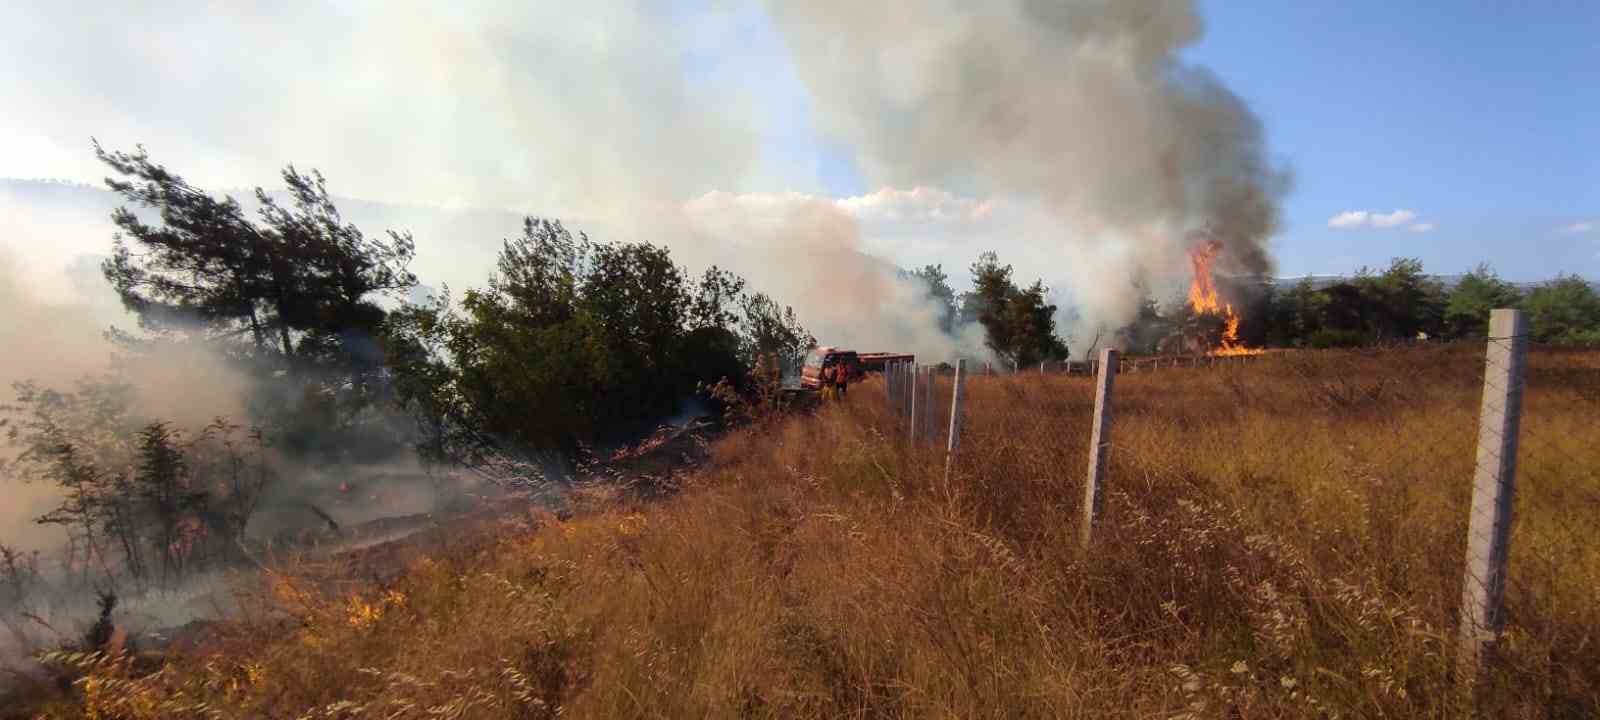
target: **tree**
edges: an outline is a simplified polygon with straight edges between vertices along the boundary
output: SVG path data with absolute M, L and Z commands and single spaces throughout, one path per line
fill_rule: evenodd
M 268 229 L 267 271 L 261 295 L 277 309 L 280 331 L 292 330 L 303 334 L 298 347 L 291 346 L 286 332 L 282 332 L 286 356 L 304 355 L 362 378 L 381 365 L 381 358 L 369 350 L 385 314 L 369 297 L 377 294 L 400 298 L 418 282 L 408 268 L 416 248 L 410 233 L 386 232 L 387 239 L 369 238 L 357 227 L 343 222 L 319 171 L 304 176 L 291 165 L 281 173 L 293 203 L 293 211 L 280 205 L 259 187 L 256 191 L 261 216 Z
M 238 202 L 231 197 L 215 198 L 189 185 L 179 176 L 150 161 L 142 146 L 134 153 L 108 152 L 95 142 L 96 156 L 118 173 L 133 180 L 106 179 L 109 188 L 132 202 L 160 211 L 161 225 L 149 225 L 125 206 L 113 211 L 112 220 L 120 232 L 115 236 L 112 257 L 104 263 L 103 272 L 128 309 L 136 313 L 142 328 L 157 332 L 187 329 L 197 324 L 224 337 L 248 330 L 258 352 L 268 346 L 269 325 L 259 306 L 260 282 L 268 263 L 268 243 L 257 228 L 246 219 Z
M 1439 335 L 1443 328 L 1443 319 L 1447 298 L 1442 284 L 1426 276 L 1420 261 L 1414 258 L 1394 258 L 1387 270 L 1375 274 L 1366 268 L 1359 270 L 1354 284 L 1362 296 L 1361 306 L 1364 326 L 1374 341 L 1390 339 L 1412 339 L 1422 335 Z
M 133 153 L 109 152 L 95 143 L 96 156 L 128 180 L 106 179 L 109 187 L 129 201 L 158 211 L 162 222 L 152 226 L 124 206 L 111 215 L 118 229 L 112 255 L 102 270 L 127 307 L 139 315 L 141 327 L 158 332 L 186 332 L 197 328 L 211 335 L 232 338 L 248 332 L 254 352 L 274 352 L 286 360 L 304 356 L 314 363 L 343 370 L 361 387 L 381 363 L 371 343 L 385 315 L 370 296 L 386 294 L 399 296 L 417 284 L 407 268 L 415 252 L 411 235 L 389 232 L 386 239 L 367 238 L 357 227 L 343 222 L 319 172 L 304 175 L 291 166 L 282 173 L 293 207 L 283 207 L 258 187 L 261 225 L 249 221 L 233 197 L 216 198 L 189 185 L 182 177 L 151 161 L 142 147 Z
M 1067 353 L 1066 345 L 1055 333 L 1054 315 L 1057 308 L 1046 301 L 1047 290 L 1038 280 L 1026 290 L 1018 288 L 1012 280 L 1011 265 L 1000 265 L 995 252 L 984 252 L 972 266 L 973 290 L 962 297 L 961 314 L 963 322 L 977 322 L 985 328 L 985 345 L 998 356 L 1014 365 L 1031 364 L 1043 359 L 1065 357 Z
M 1012 269 L 1010 265 L 1000 266 L 996 252 L 983 252 L 970 267 L 973 289 L 962 295 L 960 310 L 961 320 L 964 324 L 976 322 L 984 325 L 987 332 L 996 321 L 1007 299 L 1016 289 L 1012 279 Z M 1003 333 L 1004 328 L 994 328 Z
M 1497 308 L 1516 308 L 1522 301 L 1521 294 L 1514 285 L 1499 278 L 1487 264 L 1480 264 L 1462 278 L 1450 291 L 1443 318 L 1447 334 L 1452 337 L 1481 337 L 1486 335 L 1490 311 Z
M 1068 354 L 1068 347 L 1055 333 L 1055 315 L 1058 307 L 1046 301 L 1046 289 L 1040 280 L 1013 296 L 1007 303 L 1002 321 L 1010 328 L 1010 345 L 1005 353 L 1015 366 L 1031 366 L 1043 360 L 1065 358 Z
M 1307 337 L 1307 344 L 1316 347 L 1348 347 L 1371 343 L 1377 340 L 1372 331 L 1372 321 L 1375 311 L 1371 306 L 1371 296 L 1359 282 L 1364 282 L 1364 276 L 1358 275 L 1357 282 L 1343 281 L 1327 286 L 1320 291 L 1322 310 L 1317 329 Z
M 1131 352 L 1140 353 L 1157 352 L 1164 342 L 1183 344 L 1184 337 L 1205 336 L 1203 330 L 1196 325 L 1205 318 L 1195 314 L 1186 301 L 1175 302 L 1169 313 L 1163 313 L 1143 282 L 1133 282 L 1134 287 L 1139 294 L 1139 304 L 1134 318 L 1118 330 L 1117 337 L 1121 346 Z
M 748 367 L 754 367 L 761 357 L 796 358 L 818 342 L 800 323 L 792 307 L 780 305 L 769 296 L 759 292 L 743 297 L 741 304 L 744 335 L 742 356 Z
M 181 534 L 183 520 L 203 506 L 206 500 L 205 492 L 196 489 L 190 473 L 189 461 L 180 445 L 181 435 L 165 422 L 157 421 L 147 425 L 138 432 L 138 458 L 134 478 L 133 491 L 142 502 L 157 532 L 154 538 L 158 556 L 162 561 L 162 578 L 167 581 L 182 570 L 187 548 L 186 538 Z
M 729 329 L 736 325 L 739 317 L 737 304 L 745 289 L 746 281 L 735 274 L 713 265 L 705 271 L 695 289 L 689 312 L 692 328 L 714 328 Z
M 695 282 L 672 262 L 669 250 L 646 243 L 598 243 L 566 229 L 559 221 L 528 218 L 521 237 L 506 241 L 486 288 L 467 290 L 458 309 L 446 295 L 421 304 L 408 303 L 389 315 L 384 338 L 397 398 L 415 415 L 423 438 L 419 448 L 427 460 L 457 462 L 496 473 L 567 469 L 587 443 L 636 434 L 672 412 L 701 387 L 728 378 L 730 387 L 741 387 L 759 355 L 795 355 L 815 343 L 791 310 L 762 293 L 746 293 L 744 279 L 713 266 Z
M 159 562 L 163 580 L 175 580 L 185 571 L 201 529 L 213 531 L 217 542 L 237 540 L 253 513 L 262 488 L 272 476 L 264 456 L 265 444 L 258 428 L 249 431 L 255 449 L 249 453 L 232 442 L 232 434 L 242 428 L 219 418 L 202 433 L 203 444 L 183 442 L 181 433 L 167 422 L 136 419 L 132 414 L 131 386 L 115 376 L 83 378 L 73 392 L 44 389 L 30 383 L 16 383 L 16 403 L 0 407 L 0 426 L 5 426 L 8 443 L 18 450 L 5 472 L 25 482 L 48 482 L 61 489 L 61 502 L 35 522 L 63 526 L 82 554 L 71 559 L 88 572 L 103 573 L 109 580 L 122 573 L 141 583 L 152 574 L 151 556 Z M 111 556 L 121 552 L 120 568 Z
M 1530 291 L 1523 304 L 1528 315 L 1531 337 L 1536 342 L 1563 345 L 1600 345 L 1600 297 L 1588 281 L 1577 275 L 1564 274 Z
M 1310 277 L 1306 277 L 1297 282 L 1287 290 L 1273 295 L 1268 315 L 1269 319 L 1268 343 L 1282 346 L 1300 346 L 1309 342 L 1310 338 L 1323 329 L 1323 319 L 1330 303 L 1330 296 L 1316 289 Z
M 609 389 L 596 420 L 605 426 L 629 417 L 669 412 L 693 384 L 685 385 L 685 374 L 693 369 L 678 366 L 676 362 L 687 323 L 691 298 L 684 273 L 672 263 L 668 250 L 647 243 L 601 244 L 594 246 L 582 284 L 579 312 L 592 320 L 604 362 L 595 381 Z

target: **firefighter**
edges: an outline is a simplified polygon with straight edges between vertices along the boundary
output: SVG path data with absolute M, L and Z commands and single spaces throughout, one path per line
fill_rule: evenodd
M 850 372 L 850 368 L 842 358 L 836 365 L 835 374 L 835 385 L 837 398 L 842 400 L 846 395 Z
M 824 361 L 824 366 L 821 373 L 821 388 L 824 401 L 835 399 L 836 395 L 837 379 L 839 372 L 839 363 L 830 357 Z

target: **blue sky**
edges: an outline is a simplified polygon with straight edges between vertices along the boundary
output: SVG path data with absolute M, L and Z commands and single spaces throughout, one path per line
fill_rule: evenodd
M 1459 272 L 1485 260 L 1508 278 L 1531 280 L 1566 272 L 1600 274 L 1600 4 L 1574 1 L 1537 3 L 1315 3 L 1230 0 L 1201 5 L 1206 35 L 1183 57 L 1208 68 L 1251 104 L 1264 123 L 1273 154 L 1291 167 L 1296 183 L 1284 206 L 1285 227 L 1275 244 L 1282 274 L 1347 273 L 1364 264 L 1383 265 L 1393 256 L 1417 256 L 1438 273 Z M 783 166 L 776 174 L 793 177 L 813 169 L 820 188 L 835 196 L 858 195 L 873 186 L 857 172 L 849 149 L 815 134 L 805 91 L 784 59 L 779 36 L 759 13 L 744 13 L 738 22 L 744 56 L 700 59 L 699 72 L 747 72 L 759 77 L 777 118 L 764 142 L 764 162 Z M 1330 218 L 1345 211 L 1390 212 L 1408 209 L 1434 230 L 1414 233 L 1405 227 L 1333 229 Z M 1560 231 L 1586 221 L 1596 227 L 1584 233 Z
M 1218 71 L 1262 116 L 1275 151 L 1291 162 L 1298 182 L 1285 207 L 1288 226 L 1279 243 L 1281 264 L 1286 271 L 1338 271 L 1353 263 L 1380 263 L 1392 255 L 1418 256 L 1438 271 L 1459 270 L 1486 259 L 1508 276 L 1534 280 L 1563 270 L 1597 274 L 1600 232 L 1562 233 L 1556 229 L 1600 217 L 1600 4 L 1575 0 L 1528 3 L 1230 2 L 1205 2 L 1206 37 L 1188 56 Z M 1438 228 L 1429 234 L 1329 229 L 1325 221 L 1338 212 L 1355 209 L 1389 210 L 1408 207 Z

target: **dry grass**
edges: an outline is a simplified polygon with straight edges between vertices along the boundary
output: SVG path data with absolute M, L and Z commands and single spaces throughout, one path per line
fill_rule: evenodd
M 974 379 L 958 472 L 945 483 L 942 452 L 901 442 L 870 382 L 839 407 L 721 439 L 712 462 L 675 497 L 645 506 L 620 501 L 522 536 L 497 538 L 421 563 L 390 584 L 353 593 L 320 591 L 286 576 L 275 578 L 272 614 L 243 623 L 209 650 L 172 659 L 158 674 L 140 676 L 115 659 L 59 658 L 88 671 L 79 702 L 44 708 L 44 717 L 1026 717 L 1462 717 L 1593 717 L 1600 709 L 1600 509 L 1597 359 L 1588 355 L 1535 354 L 1513 553 L 1507 639 L 1476 699 L 1461 696 L 1450 677 L 1482 356 L 1465 350 L 1291 356 L 1228 370 L 1180 370 L 1120 377 L 1106 510 L 1090 553 L 1075 543 L 1091 394 L 1083 378 Z

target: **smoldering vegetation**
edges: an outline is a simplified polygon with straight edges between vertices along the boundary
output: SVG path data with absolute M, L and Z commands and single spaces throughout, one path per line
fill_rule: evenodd
M 555 493 L 584 470 L 585 461 L 650 433 L 661 421 L 705 414 L 700 388 L 720 382 L 735 392 L 747 387 L 758 356 L 793 356 L 813 341 L 789 310 L 715 267 L 694 284 L 664 249 L 644 244 L 593 243 L 551 221 L 528 219 L 523 236 L 506 243 L 497 274 L 459 302 L 418 292 L 412 237 L 395 231 L 373 238 L 343 220 L 319 174 L 285 170 L 283 193 L 257 192 L 252 206 L 195 187 L 145 154 L 97 149 L 124 204 L 110 213 L 113 238 L 94 293 L 75 302 L 45 301 L 9 257 L 4 277 L 6 376 L 13 392 L 3 407 L 5 522 L 0 542 L 7 661 L 56 645 L 93 646 L 97 613 L 123 633 L 147 634 L 232 608 L 230 578 L 308 546 L 371 544 L 375 539 L 351 531 L 382 523 L 388 540 L 410 531 L 406 518 L 465 510 L 507 491 Z M 528 395 L 502 394 L 490 379 L 525 377 Z M 610 388 L 612 403 L 590 402 Z
M 681 428 L 716 421 L 729 404 L 772 393 L 786 367 L 817 342 L 794 308 L 715 263 L 692 273 L 659 244 L 594 240 L 551 219 L 525 218 L 520 233 L 502 241 L 488 280 L 459 294 L 444 284 L 429 288 L 410 270 L 417 248 L 409 232 L 366 233 L 344 218 L 320 173 L 286 168 L 281 191 L 256 190 L 248 201 L 197 187 L 141 150 L 121 152 L 95 146 L 117 204 L 76 187 L 49 188 L 53 216 L 19 230 L 61 229 L 84 199 L 110 213 L 99 267 L 74 264 L 72 300 L 42 300 L 36 285 L 48 275 L 5 272 L 6 346 L 40 348 L 5 358 L 12 393 L 3 408 L 7 502 L 3 536 L 5 655 L 13 662 L 54 646 L 93 648 L 108 641 L 100 626 L 149 643 L 195 619 L 221 617 L 237 609 L 232 596 L 279 556 L 318 547 L 359 547 L 403 537 L 431 514 L 465 513 L 509 492 L 560 508 L 566 488 L 590 476 L 616 476 L 608 461 L 637 459 L 642 447 L 675 442 Z M 1011 351 L 985 345 L 978 305 L 964 308 L 937 266 L 909 273 L 861 254 L 850 221 L 821 209 L 786 221 L 775 237 L 743 227 L 750 240 L 728 258 L 741 265 L 774 263 L 804 271 L 778 290 L 821 301 L 808 308 L 837 338 L 940 355 Z M 1042 294 L 1024 294 L 1005 278 L 997 300 L 1038 304 L 1043 336 L 1053 337 Z

